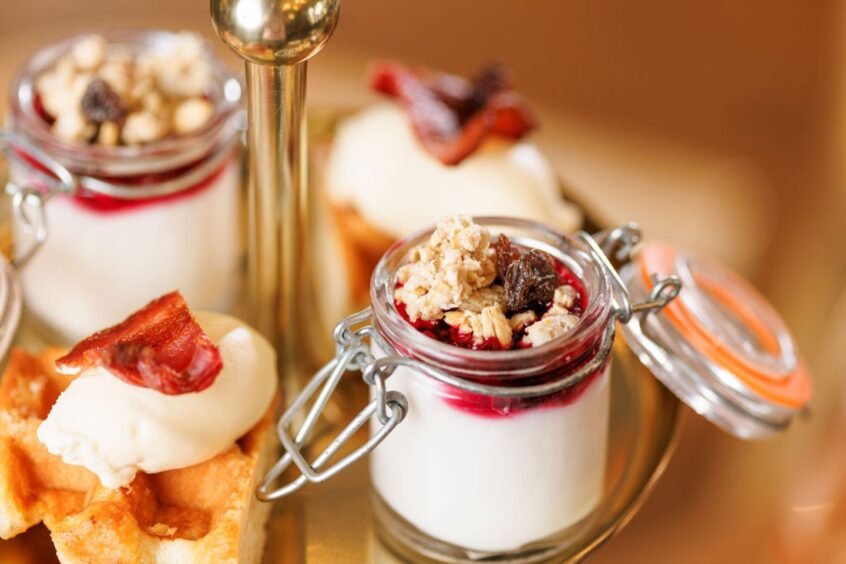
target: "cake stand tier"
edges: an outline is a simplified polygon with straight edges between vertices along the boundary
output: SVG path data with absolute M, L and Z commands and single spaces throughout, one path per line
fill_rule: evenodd
M 680 402 L 653 377 L 628 348 L 619 333 L 614 347 L 611 377 L 611 414 L 605 497 L 593 514 L 567 532 L 568 543 L 566 549 L 554 557 L 554 561 L 579 561 L 602 545 L 626 524 L 642 505 L 667 464 L 673 450 Z M 375 524 L 367 464 L 361 462 L 324 484 L 308 487 L 277 503 L 268 526 L 268 543 L 264 560 L 265 564 L 360 562 L 390 563 L 427 560 L 404 552 L 387 531 L 379 530 Z M 335 433 L 366 401 L 367 388 L 354 375 L 342 383 L 341 402 L 335 405 L 313 448 L 320 450 Z M 43 527 L 39 526 L 11 541 L 0 541 L 0 561 L 17 558 L 24 562 L 49 562 L 53 554 L 49 536 Z M 347 112 L 312 112 L 309 128 L 315 146 L 314 157 L 320 159 L 320 146 L 330 142 L 336 120 Z M 17 345 L 36 350 L 45 344 L 36 338 L 25 318 Z M 601 229 L 605 222 L 588 210 L 585 228 L 590 231 Z M 320 189 L 319 162 L 312 176 L 315 191 Z M 566 187 L 562 186 L 563 195 L 572 199 Z

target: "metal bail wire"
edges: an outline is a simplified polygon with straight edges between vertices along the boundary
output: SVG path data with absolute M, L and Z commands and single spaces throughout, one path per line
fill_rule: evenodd
M 636 313 L 640 318 L 659 311 L 677 296 L 681 288 L 681 281 L 675 276 L 655 280 L 655 286 L 646 301 L 632 304 L 628 290 L 611 262 L 625 263 L 631 259 L 633 250 L 642 237 L 636 224 L 627 224 L 592 236 L 582 231 L 574 236 L 584 244 L 592 258 L 604 268 L 611 282 L 614 307 L 597 352 L 591 360 L 565 378 L 546 383 L 517 387 L 488 385 L 459 378 L 415 359 L 402 356 L 370 325 L 372 310 L 368 308 L 347 317 L 334 328 L 333 335 L 336 345 L 336 356 L 315 375 L 284 413 L 277 426 L 277 432 L 285 452 L 268 473 L 255 492 L 260 501 L 274 501 L 292 493 L 309 482 L 322 483 L 364 457 L 380 444 L 402 421 L 410 408 L 406 397 L 399 392 L 387 390 L 386 382 L 397 367 L 406 367 L 444 384 L 475 394 L 507 398 L 539 397 L 562 391 L 579 383 L 601 367 L 612 350 L 617 321 L 627 324 Z M 373 388 L 373 398 L 311 463 L 306 460 L 303 449 L 316 423 L 342 376 L 349 371 L 360 371 L 364 383 Z M 325 469 L 326 465 L 339 450 L 374 414 L 380 426 L 364 444 Z M 288 427 L 316 394 L 317 396 L 294 437 L 288 434 Z M 293 462 L 300 474 L 283 486 L 273 489 L 273 484 Z M 386 355 L 377 359 L 363 340 L 368 338 Z
M 262 501 L 272 501 L 285 496 L 300 488 L 307 482 L 322 482 L 332 477 L 372 451 L 405 417 L 408 407 L 406 398 L 398 392 L 386 392 L 383 378 L 377 388 L 379 392 L 337 436 L 322 453 L 316 457 L 312 464 L 307 461 L 301 449 L 341 378 L 346 372 L 358 370 L 373 363 L 374 359 L 367 345 L 362 342 L 362 337 L 370 334 L 370 325 L 353 332 L 351 327 L 370 319 L 370 308 L 347 318 L 337 326 L 334 332 L 337 348 L 337 355 L 319 371 L 285 412 L 277 425 L 277 433 L 286 452 L 272 468 L 258 487 L 256 493 L 258 499 Z M 374 413 L 378 413 L 378 418 L 382 425 L 367 442 L 324 470 L 324 466 L 353 435 L 371 418 Z M 293 440 L 286 430 L 292 421 L 317 392 L 317 397 Z M 289 466 L 293 461 L 301 474 L 296 479 L 277 489 L 271 490 L 273 484 Z
M 36 170 L 42 181 L 43 187 L 31 186 L 21 186 L 11 181 L 7 183 L 6 192 L 12 196 L 13 212 L 21 224 L 25 232 L 32 234 L 33 239 L 31 245 L 12 259 L 11 264 L 16 271 L 22 269 L 45 242 L 48 234 L 46 216 L 44 209 L 46 202 L 58 193 L 72 194 L 76 189 L 77 183 L 75 177 L 68 169 L 34 145 L 8 129 L 0 129 L 0 151 L 10 159 L 20 161 L 24 159 L 18 151 L 22 151 L 37 160 L 47 171 Z

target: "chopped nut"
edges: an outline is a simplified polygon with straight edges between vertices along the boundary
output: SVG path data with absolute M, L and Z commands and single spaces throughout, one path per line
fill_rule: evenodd
M 141 75 L 138 71 L 138 65 L 136 65 L 136 81 L 130 88 L 128 95 L 129 100 L 134 103 L 142 103 L 146 95 L 154 90 L 154 78 L 148 75 Z
M 495 305 L 483 308 L 480 312 L 457 310 L 444 313 L 444 321 L 452 327 L 457 327 L 461 333 L 472 333 L 475 341 L 479 343 L 490 338 L 496 338 L 502 347 L 506 349 L 512 346 L 512 329 L 500 306 Z
M 165 103 L 161 94 L 156 90 L 149 91 L 141 97 L 141 101 L 142 109 L 153 114 L 161 114 L 165 108 Z
M 489 233 L 466 216 L 450 216 L 440 222 L 426 245 L 417 248 L 410 253 L 411 262 L 399 268 L 397 279 L 403 286 L 395 291 L 395 299 L 405 304 L 407 313 L 412 321 L 442 319 L 444 311 L 452 310 L 471 299 L 474 292 L 491 284 L 495 278 L 495 268 Z
M 120 136 L 120 130 L 116 122 L 106 121 L 101 124 L 99 129 L 97 141 L 100 145 L 107 146 L 115 146 L 119 142 Z
M 103 37 L 95 35 L 87 36 L 77 42 L 47 70 L 36 79 L 36 92 L 46 113 L 55 120 L 53 127 L 56 136 L 65 140 L 94 142 L 104 145 L 149 143 L 161 139 L 171 133 L 188 133 L 208 122 L 214 112 L 213 104 L 201 96 L 208 95 L 213 74 L 202 40 L 189 32 L 182 32 L 170 44 L 148 49 L 136 55 L 118 45 L 108 45 Z M 97 125 L 112 122 L 98 130 Z
M 96 126 L 87 121 L 80 111 L 63 112 L 58 115 L 53 125 L 53 131 L 56 136 L 64 140 L 73 142 L 90 140 L 96 134 Z
M 568 314 L 562 315 L 551 315 L 545 316 L 539 321 L 527 327 L 524 341 L 534 346 L 538 346 L 550 341 L 565 334 L 580 321 L 578 316 Z
M 491 306 L 483 309 L 481 313 L 482 335 L 485 338 L 496 337 L 500 344 L 504 348 L 510 348 L 512 339 L 512 330 L 508 320 L 499 306 Z
M 143 111 L 130 114 L 127 116 L 122 133 L 122 139 L 126 144 L 131 145 L 146 143 L 160 139 L 166 134 L 166 128 L 165 123 L 152 113 L 147 111 Z
M 104 61 L 106 53 L 106 46 L 105 41 L 101 36 L 95 35 L 90 35 L 76 42 L 71 48 L 70 55 L 77 69 L 84 70 L 93 70 L 100 65 Z
M 63 112 L 78 112 L 80 108 L 80 103 L 90 81 L 90 74 L 66 74 L 64 70 L 43 75 L 37 82 L 37 89 L 40 95 L 42 105 L 47 112 L 57 120 Z
M 483 308 L 495 305 L 504 306 L 504 288 L 500 285 L 492 285 L 473 291 L 459 307 L 461 309 L 480 313 Z
M 211 117 L 213 113 L 213 106 L 209 101 L 203 98 L 192 98 L 182 102 L 175 107 L 173 120 L 175 133 L 184 134 L 201 128 Z
M 445 312 L 443 319 L 450 326 L 459 328 L 460 332 L 472 332 L 472 327 L 469 321 L 468 312 L 460 310 L 452 310 L 454 311 Z
M 97 75 L 103 80 L 116 92 L 123 98 L 128 98 L 133 84 L 133 63 L 130 57 L 123 55 L 115 55 L 104 62 L 97 71 Z
M 537 321 L 537 314 L 532 310 L 528 310 L 516 314 L 509 318 L 509 323 L 512 329 L 512 331 L 517 332 L 524 330 L 528 326 Z
M 157 83 L 163 92 L 172 97 L 193 97 L 203 95 L 211 80 L 211 69 L 203 53 L 203 44 L 199 37 L 191 33 L 185 32 L 179 34 L 171 49 L 156 56 L 150 64 L 155 68 Z
M 555 291 L 552 305 L 546 314 L 549 315 L 568 314 L 575 303 L 575 299 L 578 294 L 576 289 L 570 285 L 560 285 Z

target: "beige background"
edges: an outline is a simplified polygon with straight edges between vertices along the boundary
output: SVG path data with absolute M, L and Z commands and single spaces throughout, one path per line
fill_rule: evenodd
M 494 58 L 514 69 L 520 87 L 537 106 L 544 126 L 537 136 L 565 179 L 612 220 L 639 219 L 650 235 L 668 238 L 717 254 L 741 269 L 772 299 L 791 324 L 816 373 L 819 390 L 812 422 L 799 422 L 787 436 L 762 444 L 741 444 L 692 416 L 686 418 L 678 452 L 647 506 L 621 534 L 596 555 L 595 562 L 704 562 L 837 561 L 844 530 L 846 497 L 841 477 L 846 475 L 838 416 L 844 396 L 841 368 L 846 360 L 846 296 L 836 300 L 846 281 L 846 194 L 841 159 L 845 138 L 843 7 L 842 2 L 773 0 L 682 2 L 670 0 L 482 0 L 448 1 L 344 0 L 341 24 L 335 38 L 311 67 L 309 96 L 312 104 L 352 106 L 370 99 L 360 79 L 368 59 L 388 56 L 465 73 Z M 0 87 L 6 88 L 15 67 L 36 47 L 68 34 L 101 26 L 191 28 L 213 38 L 206 3 L 195 0 L 93 0 L 24 2 L 0 0 Z

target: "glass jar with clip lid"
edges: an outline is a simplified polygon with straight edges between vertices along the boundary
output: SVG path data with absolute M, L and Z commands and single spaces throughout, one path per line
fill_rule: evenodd
M 7 192 L 12 196 L 15 249 L 39 249 L 21 273 L 27 309 L 54 342 L 74 342 L 100 327 L 112 325 L 128 310 L 178 286 L 194 308 L 227 310 L 236 302 L 243 259 L 240 177 L 241 83 L 212 53 L 210 45 L 192 35 L 151 30 L 111 31 L 74 37 L 39 50 L 23 66 L 11 84 L 6 153 L 11 167 Z M 46 155 L 73 179 L 70 183 L 61 182 L 39 155 Z
M 491 239 L 502 233 L 523 253 L 540 250 L 557 265 L 560 287 L 571 286 L 568 311 L 554 314 L 572 317 L 564 330 L 543 341 L 529 328 L 515 329 L 515 345 L 490 351 L 480 340 L 475 347 L 457 346 L 453 327 L 415 324 L 397 295 L 408 279 L 402 270 L 433 237 L 431 229 L 398 241 L 379 262 L 371 283 L 371 308 L 347 318 L 336 327 L 337 356 L 321 370 L 292 403 L 278 424 L 285 453 L 257 491 L 261 500 L 276 500 L 311 482 L 323 482 L 370 452 L 375 511 L 383 537 L 423 559 L 446 562 L 489 560 L 547 561 L 566 553 L 575 529 L 585 526 L 607 494 L 606 473 L 611 380 L 610 355 L 618 326 L 637 357 L 679 398 L 724 429 L 743 438 L 762 438 L 783 429 L 810 398 L 810 381 L 786 327 L 753 289 L 715 262 L 656 243 L 643 243 L 635 225 L 627 225 L 595 234 L 562 235 L 534 222 L 507 218 L 475 218 Z M 371 392 L 371 403 L 311 462 L 304 455 L 306 441 L 338 381 L 349 371 L 360 371 Z M 370 421 L 370 440 L 339 459 L 335 456 L 356 431 Z M 300 476 L 275 490 L 274 481 L 293 463 Z M 557 304 L 556 300 L 533 323 L 550 325 L 563 320 L 546 321 Z M 295 434 L 289 435 L 288 428 L 305 408 L 308 412 Z

